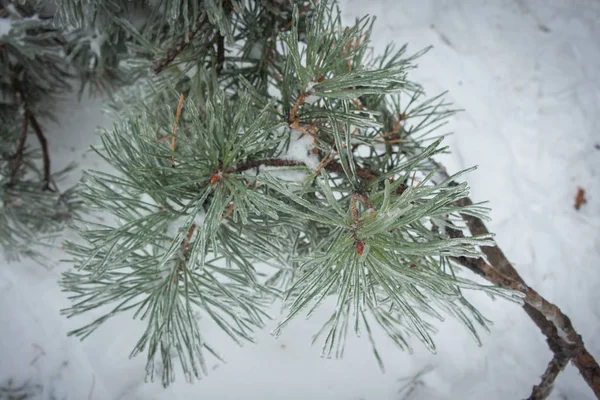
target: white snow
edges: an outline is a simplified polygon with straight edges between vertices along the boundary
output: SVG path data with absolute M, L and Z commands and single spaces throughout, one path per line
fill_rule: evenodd
M 8 14 L 14 17 L 21 18 L 22 16 L 21 14 L 12 3 L 8 3 L 5 7 L 5 8 L 8 12 Z
M 12 19 L 6 18 L 0 18 L 0 39 L 9 33 L 12 27 Z
M 316 169 L 319 163 L 318 155 L 314 154 L 312 151 L 314 147 L 313 137 L 306 134 L 302 135 L 302 133 L 295 130 L 292 130 L 290 145 L 287 152 L 283 157 L 283 158 L 302 162 L 310 168 L 312 169 Z
M 312 93 L 313 90 L 315 85 L 318 83 L 313 81 L 312 81 L 310 82 L 309 82 L 306 89 L 305 88 L 305 93 L 309 94 Z
M 476 164 L 480 167 L 468 175 L 473 201 L 490 200 L 492 222 L 488 226 L 496 234 L 495 238 L 530 286 L 560 307 L 571 319 L 592 355 L 600 359 L 600 276 L 598 269 L 600 254 L 600 210 L 598 110 L 600 106 L 600 24 L 600 4 L 595 0 L 564 1 L 520 0 L 497 2 L 435 0 L 371 1 L 346 0 L 339 3 L 347 24 L 368 12 L 377 16 L 372 43 L 379 54 L 388 41 L 409 42 L 413 52 L 433 43 L 435 48 L 418 62 L 419 67 L 408 76 L 424 85 L 430 96 L 449 88 L 449 100 L 464 111 L 452 119 L 451 128 L 457 133 L 446 140 L 453 153 L 441 160 L 451 173 Z M 295 319 L 277 340 L 268 334 L 279 321 L 272 321 L 257 337 L 258 344 L 236 347 L 215 328 L 204 329 L 208 339 L 228 361 L 195 385 L 186 384 L 180 373 L 174 385 L 164 390 L 159 383 L 143 383 L 145 358 L 127 358 L 145 326 L 125 315 L 108 322 L 83 343 L 65 334 L 93 317 L 66 319 L 57 311 L 69 304 L 55 282 L 66 267 L 43 268 L 26 260 L 19 263 L 0 266 L 0 384 L 10 378 L 40 384 L 44 388 L 37 398 L 152 400 L 201 398 L 212 399 L 293 399 L 356 400 L 401 399 L 402 377 L 413 376 L 430 364 L 436 367 L 422 376 L 409 399 L 475 399 L 498 400 L 527 398 L 552 356 L 542 335 L 519 306 L 475 292 L 468 297 L 494 323 L 489 334 L 482 334 L 482 346 L 478 348 L 461 324 L 451 319 L 437 325 L 437 355 L 431 354 L 413 339 L 414 354 L 403 353 L 388 343 L 378 329 L 375 333 L 387 372 L 379 372 L 366 338 L 349 337 L 343 360 L 320 359 L 318 346 L 310 346 L 310 339 L 328 314 L 323 310 L 309 320 Z M 89 144 L 99 142 L 92 129 L 98 124 L 110 125 L 99 113 L 99 101 L 71 102 L 65 105 L 60 126 L 48 130 L 55 168 L 75 158 L 83 168 L 102 168 L 103 163 L 86 151 Z M 559 377 L 551 399 L 586 400 L 595 397 L 571 364 Z M 585 188 L 588 201 L 578 212 L 572 208 L 577 186 Z M 65 254 L 57 250 L 47 255 L 52 266 Z
M 178 217 L 169 223 L 169 226 L 167 230 L 167 235 L 171 237 L 175 237 L 178 233 L 181 226 L 185 225 L 189 217 L 190 216 L 184 215 L 179 217 Z M 200 227 L 203 223 L 205 216 L 203 210 L 194 217 L 193 224 Z
M 261 43 L 257 42 L 252 45 L 250 52 L 248 55 L 248 58 L 254 60 L 260 60 L 263 56 L 263 47 Z
M 312 94 L 305 97 L 305 103 L 309 104 L 313 104 L 317 102 L 320 98 L 319 96 L 313 95 Z M 309 93 L 308 90 L 307 93 Z
M 108 35 L 97 33 L 89 38 L 90 44 L 90 49 L 93 55 L 90 59 L 89 64 L 89 68 L 92 69 L 95 67 L 98 61 L 101 57 L 101 48 Z

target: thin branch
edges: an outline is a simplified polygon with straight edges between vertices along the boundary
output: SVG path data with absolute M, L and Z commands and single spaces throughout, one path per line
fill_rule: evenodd
M 279 167 L 306 166 L 304 162 L 300 161 L 274 158 L 275 159 L 269 159 L 249 160 L 238 164 L 234 167 L 229 168 L 225 173 L 241 172 L 260 167 L 262 165 L 266 166 Z M 356 170 L 358 176 L 368 181 L 378 178 L 376 172 L 367 168 L 357 168 Z M 342 165 L 335 161 L 331 161 L 323 167 L 326 171 L 343 174 L 343 170 Z
M 155 74 L 159 73 L 167 67 L 188 45 L 192 41 L 195 36 L 200 30 L 204 24 L 206 20 L 205 14 L 201 16 L 192 30 L 188 33 L 175 41 L 175 42 L 168 50 L 166 56 L 160 59 L 156 60 L 152 64 L 152 69 Z
M 42 129 L 30 108 L 25 95 L 25 92 L 18 77 L 14 76 L 12 79 L 12 87 L 15 92 L 25 111 L 21 134 L 18 145 L 16 157 L 18 161 L 15 165 L 16 167 L 13 171 L 11 177 L 11 183 L 14 183 L 14 178 L 16 178 L 16 172 L 22 161 L 22 155 L 24 150 L 24 146 L 27 133 L 28 124 L 30 122 L 41 145 L 43 158 L 43 190 L 53 191 L 50 186 L 50 159 L 47 140 L 46 139 Z
M 32 112 L 27 108 L 26 117 L 31 123 L 33 127 L 35 133 L 40 143 L 42 150 L 44 175 L 43 184 L 43 190 L 55 191 L 50 187 L 50 159 L 48 145 L 47 141 L 43 132 L 37 120 Z
M 23 156 L 28 129 L 28 118 L 24 117 L 23 119 L 22 126 L 16 151 L 14 158 L 14 162 L 9 182 L 7 186 L 9 187 L 13 187 L 16 181 L 20 167 L 22 163 Z
M 172 131 L 171 149 L 173 153 L 171 160 L 172 167 L 174 168 L 175 166 L 175 153 L 176 133 L 181 113 L 184 98 L 184 94 L 182 93 L 181 92 L 178 104 L 176 113 L 175 122 L 173 126 Z
M 225 55 L 224 36 L 219 33 L 217 36 L 217 63 L 216 70 L 217 74 L 221 73 L 223 69 L 225 59 Z
M 283 159 L 275 159 L 270 159 L 248 160 L 240 163 L 235 166 L 230 168 L 225 171 L 225 173 L 242 172 L 253 169 L 258 168 L 262 165 L 266 166 L 279 167 L 307 166 L 304 162 L 300 161 Z
M 356 172 L 359 177 L 367 181 L 371 181 L 378 178 L 378 174 L 374 171 L 368 168 L 356 168 Z M 345 173 L 341 164 L 335 161 L 330 161 L 324 168 L 329 172 L 335 172 L 341 174 Z
M 463 257 L 451 257 L 454 261 L 464 266 L 497 286 L 518 291 L 525 294 L 524 303 L 543 316 L 547 322 L 552 325 L 553 329 L 546 329 L 541 331 L 547 336 L 549 345 L 554 354 L 564 355 L 569 360 L 578 368 L 584 379 L 595 393 L 596 397 L 600 399 L 600 368 L 594 358 L 587 350 L 581 337 L 574 329 L 568 317 L 555 305 L 549 302 L 533 289 L 496 270 L 481 258 L 475 259 Z M 534 319 L 537 325 L 538 320 Z
M 554 383 L 558 375 L 564 370 L 570 359 L 571 358 L 560 354 L 554 354 L 554 355 L 542 377 L 540 384 L 534 386 L 531 394 L 527 400 L 546 400 L 553 390 Z
M 559 336 L 563 341 L 572 346 L 576 350 L 583 348 L 583 343 L 580 336 L 574 329 L 568 317 L 555 305 L 549 302 L 533 289 L 506 275 L 496 270 L 481 257 L 476 259 L 462 256 L 460 257 L 451 257 L 452 260 L 464 266 L 497 286 L 512 290 L 517 291 L 525 295 L 524 301 L 535 309 L 542 313 L 547 320 L 552 323 L 557 330 Z M 568 353 L 573 352 L 572 348 Z M 449 230 L 453 228 L 446 228 Z

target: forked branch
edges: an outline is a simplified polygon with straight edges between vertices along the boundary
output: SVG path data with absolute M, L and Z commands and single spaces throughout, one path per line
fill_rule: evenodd
M 13 186 L 17 178 L 20 167 L 22 163 L 23 154 L 25 149 L 25 143 L 29 124 L 31 124 L 41 146 L 43 159 L 43 190 L 53 190 L 50 186 L 50 177 L 51 171 L 48 144 L 42 129 L 30 107 L 28 102 L 21 82 L 18 77 L 14 76 L 12 80 L 12 87 L 18 100 L 23 105 L 24 113 L 22 127 L 15 155 L 15 160 L 11 174 L 11 178 L 9 182 L 9 186 Z
M 534 386 L 531 395 L 527 400 L 544 400 L 550 395 L 553 389 L 554 383 L 558 375 L 564 370 L 570 359 L 569 357 L 561 354 L 554 354 L 554 355 L 542 377 L 540 384 Z
M 539 386 L 544 386 L 548 390 L 534 389 L 532 395 L 537 395 L 536 399 L 543 399 L 542 394 L 547 392 L 546 396 L 550 394 L 553 381 L 563 368 L 555 371 L 555 367 L 562 365 L 564 358 L 573 362 L 598 399 L 600 399 L 600 367 L 594 358 L 587 350 L 581 337 L 574 328 L 569 318 L 555 305 L 549 302 L 533 289 L 528 286 L 498 246 L 481 248 L 488 260 L 489 264 L 481 258 L 477 259 L 468 259 L 464 257 L 456 257 L 455 261 L 468 268 L 492 283 L 502 287 L 519 291 L 525 295 L 523 308 L 547 338 L 547 342 L 555 357 L 548 367 Z M 478 235 L 490 233 L 481 219 L 470 215 L 460 214 L 472 235 Z M 445 180 L 449 178 L 443 166 L 435 163 L 441 180 Z M 473 204 L 470 198 L 463 198 L 456 203 L 460 206 L 465 206 Z M 449 235 L 463 235 L 459 230 L 449 229 Z

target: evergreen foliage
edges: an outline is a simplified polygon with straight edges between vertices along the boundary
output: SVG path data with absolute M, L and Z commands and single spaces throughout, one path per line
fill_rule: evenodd
M 60 283 L 72 302 L 63 314 L 89 318 L 84 326 L 69 333 L 84 339 L 113 317 L 125 313 L 140 320 L 146 328 L 130 355 L 147 354 L 147 377 L 169 385 L 180 370 L 189 381 L 207 374 L 207 357 L 221 358 L 206 332 L 224 333 L 238 344 L 252 340 L 256 331 L 265 327 L 273 302 L 282 300 L 287 312 L 272 333 L 278 336 L 299 314 L 308 317 L 323 309 L 328 316 L 312 340 L 322 343 L 322 356 L 342 357 L 348 332 L 368 337 L 377 363 L 383 370 L 384 358 L 377 350 L 375 338 L 381 332 L 401 349 L 411 351 L 414 337 L 433 353 L 436 320 L 457 317 L 479 343 L 478 332 L 490 323 L 462 295 L 468 289 L 518 301 L 546 337 L 554 356 L 530 398 L 549 395 L 556 377 L 571 360 L 595 393 L 599 395 L 598 365 L 566 315 L 526 284 L 493 240 L 484 224 L 487 208 L 468 199 L 468 185 L 461 180 L 467 169 L 451 177 L 433 158 L 446 150 L 440 131 L 454 111 L 441 95 L 430 97 L 407 75 L 427 48 L 410 56 L 406 47 L 387 46 L 381 55 L 374 52 L 370 40 L 374 19 L 364 17 L 345 27 L 334 2 L 311 0 L 60 0 L 0 0 L 0 245 L 11 260 L 23 254 L 38 258 L 37 244 L 47 244 L 70 220 L 80 239 L 64 244 L 73 267 L 65 272 Z M 70 170 L 53 171 L 44 124 L 54 116 L 56 102 L 76 85 L 82 94 L 104 94 L 115 122 L 94 149 L 107 162 L 103 171 L 87 171 L 78 187 L 60 191 L 57 183 Z M 38 385 L 8 383 L 0 388 L 0 396 L 21 397 L 35 395 Z M 460 271 L 463 266 L 497 286 L 485 286 L 465 278 Z M 407 396 L 421 383 L 422 371 L 400 391 Z
M 62 93 L 70 90 L 68 64 L 65 60 L 63 46 L 65 40 L 60 30 L 53 25 L 52 17 L 42 6 L 32 2 L 14 2 L 3 0 L 0 4 L 0 245 L 10 260 L 22 255 L 36 256 L 35 244 L 44 243 L 63 227 L 65 221 L 80 203 L 70 190 L 59 192 L 56 183 L 69 169 L 52 174 L 47 140 L 44 134 L 42 119 L 51 117 L 50 106 Z M 30 135 L 35 135 L 40 146 L 39 150 L 30 146 Z
M 396 49 L 391 44 L 382 55 L 372 55 L 370 37 L 373 20 L 366 17 L 345 28 L 335 5 L 305 1 L 218 1 L 156 0 L 135 24 L 117 16 L 123 3 L 109 0 L 62 1 L 60 17 L 77 28 L 101 25 L 107 36 L 129 37 L 119 63 L 130 73 L 145 77 L 134 86 L 115 93 L 112 105 L 119 122 L 104 134 L 97 150 L 119 173 L 87 172 L 80 194 L 102 219 L 90 216 L 75 222 L 82 240 L 65 245 L 75 267 L 60 282 L 74 302 L 65 315 L 101 315 L 72 334 L 85 338 L 110 318 L 126 311 L 143 320 L 147 328 L 131 354 L 147 353 L 149 378 L 154 377 L 158 365 L 164 386 L 172 382 L 178 364 L 188 379 L 206 374 L 206 352 L 220 357 L 207 341 L 200 328 L 211 321 L 236 342 L 252 340 L 253 332 L 263 326 L 269 303 L 281 296 L 289 309 L 275 335 L 297 314 L 311 315 L 328 297 L 336 300 L 330 316 L 314 340 L 321 338 L 324 356 L 342 356 L 347 330 L 368 335 L 380 367 L 384 363 L 375 346 L 371 328 L 376 324 L 401 348 L 411 350 L 410 337 L 415 336 L 434 352 L 433 321 L 449 315 L 460 319 L 477 340 L 477 326 L 485 328 L 488 322 L 462 295 L 467 288 L 512 298 L 512 294 L 493 287 L 479 285 L 456 274 L 450 257 L 479 257 L 479 247 L 493 244 L 490 236 L 449 237 L 445 226 L 460 227 L 459 213 L 484 218 L 486 209 L 480 205 L 456 206 L 456 201 L 468 195 L 467 183 L 453 184 L 462 173 L 435 183 L 430 158 L 446 149 L 434 134 L 453 113 L 441 96 L 427 98 L 420 86 L 406 76 L 422 52 L 408 56 L 406 46 Z

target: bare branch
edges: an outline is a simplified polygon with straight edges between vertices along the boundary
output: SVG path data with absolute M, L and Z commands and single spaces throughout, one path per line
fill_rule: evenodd
M 546 400 L 551 393 L 553 389 L 554 382 L 557 377 L 564 369 L 568 363 L 570 358 L 559 354 L 554 354 L 554 355 L 542 377 L 540 384 L 533 387 L 532 393 L 527 400 Z
M 15 158 L 15 164 L 11 175 L 11 179 L 8 185 L 13 185 L 20 166 L 21 165 L 25 142 L 28 129 L 28 123 L 32 123 L 31 124 L 42 148 L 44 177 L 43 182 L 43 189 L 53 191 L 50 187 L 50 159 L 47 141 L 43 133 L 42 129 L 30 108 L 21 82 L 17 76 L 12 77 L 12 87 L 17 97 L 22 104 L 24 109 L 24 120 Z
M 217 74 L 221 73 L 223 68 L 225 59 L 225 55 L 224 36 L 219 33 L 217 36 L 217 63 L 216 70 Z
M 28 109 L 26 113 L 26 119 L 29 119 L 33 127 L 35 133 L 40 143 L 42 149 L 43 163 L 44 172 L 43 189 L 45 190 L 54 191 L 50 186 L 50 159 L 48 145 L 47 141 L 39 124 L 33 113 Z
M 14 163 L 12 168 L 11 175 L 9 182 L 7 185 L 9 187 L 13 187 L 16 181 L 22 162 L 28 130 L 28 118 L 24 117 L 23 120 L 20 134 L 14 159 Z

